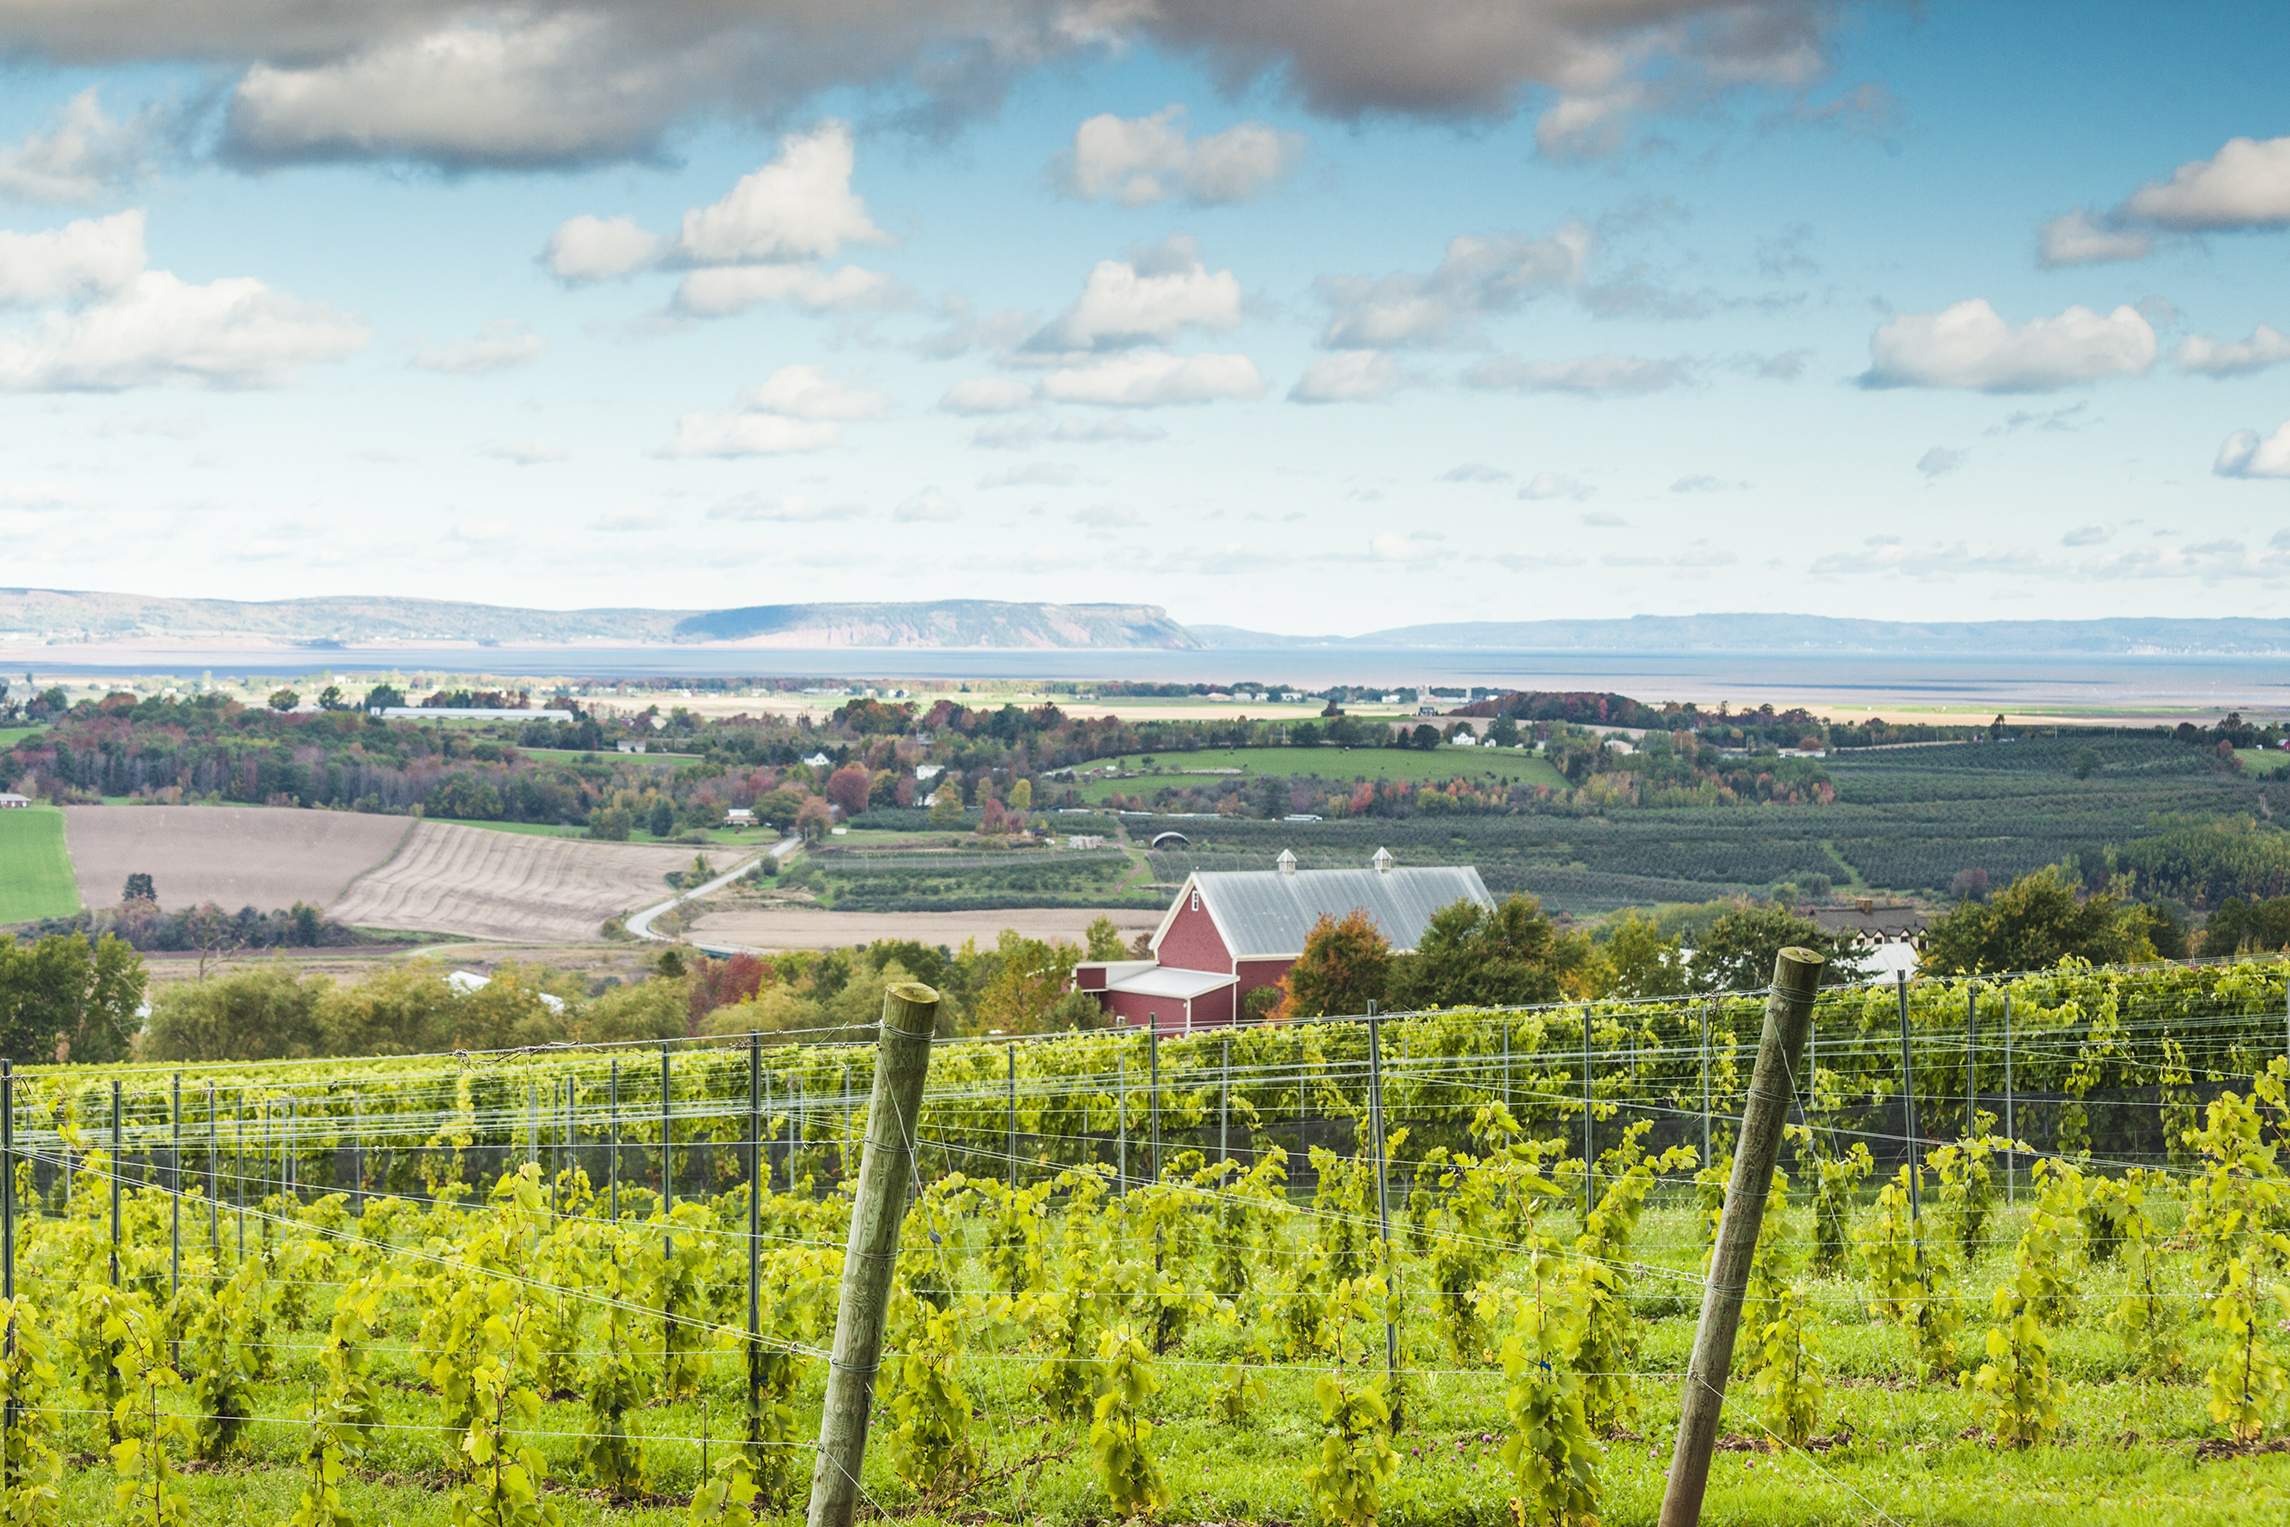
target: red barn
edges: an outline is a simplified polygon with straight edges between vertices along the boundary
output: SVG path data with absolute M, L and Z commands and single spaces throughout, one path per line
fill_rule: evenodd
M 1339 919 L 1363 910 L 1399 953 L 1414 950 L 1433 913 L 1462 899 L 1492 908 L 1493 901 L 1475 867 L 1396 868 L 1387 851 L 1379 849 L 1369 870 L 1297 870 L 1293 854 L 1283 851 L 1276 871 L 1195 873 L 1190 875 L 1150 941 L 1151 960 L 1084 962 L 1076 967 L 1075 989 L 1095 994 L 1119 1027 L 1145 1027 L 1170 1034 L 1234 1022 L 1249 991 L 1277 984 L 1302 952 L 1307 936 L 1323 916 Z

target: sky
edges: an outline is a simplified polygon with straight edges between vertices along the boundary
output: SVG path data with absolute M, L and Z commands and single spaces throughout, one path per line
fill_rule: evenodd
M 2281 613 L 2290 559 L 2290 122 L 2279 80 L 2290 8 L 2259 4 L 2008 3 L 1655 0 L 670 0 L 450 5 L 423 0 L 19 0 L 0 13 L 0 532 L 8 584 L 241 599 L 377 593 L 560 608 L 972 597 L 1160 604 L 1179 620 L 1306 634 L 1439 622 L 1758 610 L 1929 619 Z

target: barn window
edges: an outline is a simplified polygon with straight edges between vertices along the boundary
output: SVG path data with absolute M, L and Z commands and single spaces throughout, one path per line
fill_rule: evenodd
M 1201 911 L 1201 899 L 1197 886 L 1192 892 L 1191 901 L 1191 909 L 1196 912 Z

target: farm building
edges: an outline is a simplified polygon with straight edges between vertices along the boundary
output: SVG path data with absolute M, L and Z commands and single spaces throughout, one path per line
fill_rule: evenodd
M 34 801 L 23 795 L 11 792 L 0 792 L 0 809 L 30 808 Z
M 1308 934 L 1323 916 L 1338 919 L 1363 910 L 1399 953 L 1414 949 L 1434 912 L 1464 898 L 1492 908 L 1493 900 L 1474 866 L 1398 868 L 1381 848 L 1367 870 L 1297 870 L 1294 855 L 1284 850 L 1274 871 L 1192 873 L 1149 941 L 1150 959 L 1083 962 L 1076 967 L 1075 990 L 1094 994 L 1117 1025 L 1173 1033 L 1234 1022 L 1249 991 L 1276 985 L 1302 953 Z

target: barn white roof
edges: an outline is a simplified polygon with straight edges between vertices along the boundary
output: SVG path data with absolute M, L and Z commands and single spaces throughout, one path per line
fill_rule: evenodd
M 1495 903 L 1474 866 L 1409 868 L 1244 872 L 1209 872 L 1192 874 L 1152 942 L 1156 950 L 1175 916 L 1198 887 L 1204 907 L 1236 959 L 1289 958 L 1301 953 L 1311 930 L 1323 915 L 1340 920 L 1356 909 L 1364 910 L 1397 952 L 1415 949 L 1434 912 L 1465 898 L 1490 909 Z

